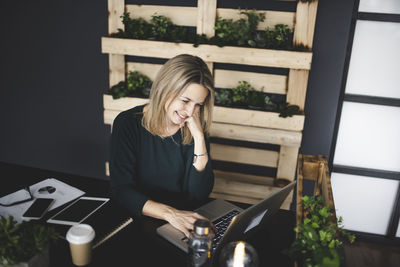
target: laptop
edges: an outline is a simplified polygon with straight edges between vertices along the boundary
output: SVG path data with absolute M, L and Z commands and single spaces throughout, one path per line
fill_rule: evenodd
M 253 234 L 263 225 L 266 225 L 271 218 L 275 215 L 288 195 L 294 188 L 296 181 L 294 181 L 266 198 L 244 210 L 241 208 L 227 201 L 220 199 L 216 199 L 195 210 L 195 211 L 209 219 L 215 226 L 218 230 L 214 237 L 212 250 L 214 254 L 226 244 L 232 241 L 244 240 L 248 235 Z M 157 233 L 164 238 L 182 250 L 188 253 L 188 240 L 184 234 L 168 223 L 157 228 Z

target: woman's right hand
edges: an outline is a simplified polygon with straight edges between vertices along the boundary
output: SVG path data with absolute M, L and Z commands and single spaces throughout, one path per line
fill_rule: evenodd
M 174 227 L 184 233 L 186 237 L 190 237 L 190 231 L 192 231 L 194 227 L 194 224 L 197 219 L 203 219 L 208 220 L 208 219 L 201 215 L 195 212 L 189 211 L 179 210 L 175 209 L 171 209 L 171 210 L 167 216 L 166 215 L 166 220 Z

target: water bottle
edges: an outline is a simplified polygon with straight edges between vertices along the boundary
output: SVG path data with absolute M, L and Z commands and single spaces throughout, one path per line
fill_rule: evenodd
M 207 267 L 211 266 L 211 250 L 212 242 L 214 235 L 212 231 L 211 232 L 211 227 L 210 222 L 206 220 L 198 219 L 194 225 L 194 229 L 189 239 L 188 248 L 188 267 Z

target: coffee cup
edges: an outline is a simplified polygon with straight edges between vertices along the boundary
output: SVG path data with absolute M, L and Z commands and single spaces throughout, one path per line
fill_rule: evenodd
M 72 260 L 73 264 L 79 266 L 83 266 L 89 264 L 91 260 L 92 252 L 92 242 L 95 236 L 95 231 L 90 225 L 86 224 L 79 224 L 71 227 L 66 234 L 66 238 L 69 243 Z

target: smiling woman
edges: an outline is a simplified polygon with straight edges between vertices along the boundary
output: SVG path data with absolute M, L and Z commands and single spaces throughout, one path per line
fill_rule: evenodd
M 159 71 L 153 83 L 150 94 L 149 104 L 137 107 L 120 113 L 114 121 L 111 141 L 110 172 L 112 195 L 114 199 L 134 216 L 148 216 L 165 220 L 188 236 L 196 219 L 205 218 L 198 214 L 187 210 L 207 199 L 213 187 L 214 180 L 209 153 L 209 142 L 208 137 L 211 121 L 214 96 L 214 86 L 212 76 L 206 64 L 199 57 L 183 54 L 168 60 Z

